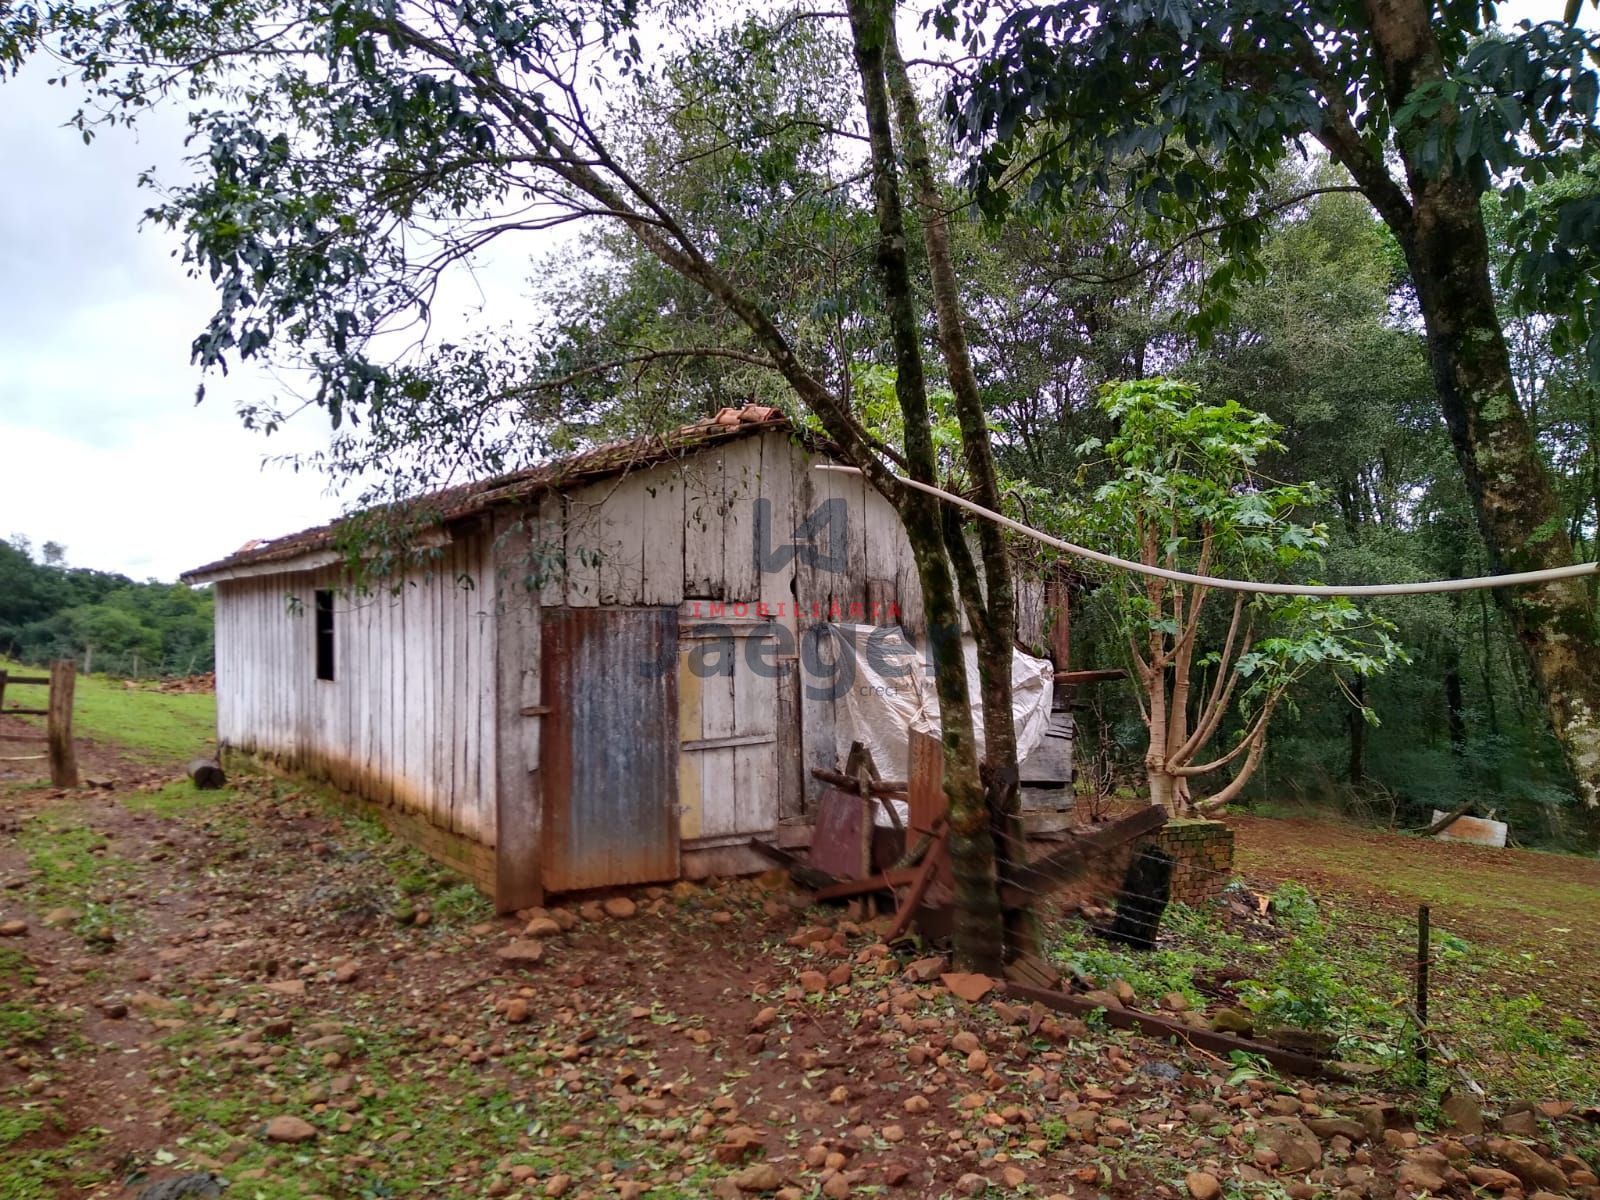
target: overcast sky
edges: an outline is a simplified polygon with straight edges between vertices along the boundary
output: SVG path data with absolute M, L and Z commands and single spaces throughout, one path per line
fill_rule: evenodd
M 212 310 L 212 292 L 205 282 L 186 278 L 174 235 L 138 226 L 152 195 L 136 186 L 140 170 L 154 166 L 171 179 L 181 163 L 183 126 L 176 113 L 147 122 L 137 132 L 111 131 L 88 146 L 64 124 L 73 111 L 72 92 L 46 87 L 41 69 L 0 85 L 0 304 L 0 538 L 16 533 L 65 544 L 69 564 L 164 579 L 228 553 L 252 538 L 272 537 L 325 521 L 341 509 L 322 476 L 263 464 L 265 457 L 316 450 L 327 441 L 326 417 L 308 410 L 272 439 L 242 429 L 233 405 L 267 398 L 278 385 L 256 371 L 209 379 L 205 403 L 193 403 L 199 372 L 189 364 L 189 344 Z M 499 324 L 535 310 L 522 285 L 528 246 L 488 266 L 486 302 L 476 291 L 455 297 L 452 324 L 488 318 Z M 1501 21 L 1559 16 L 1562 5 L 1526 1 L 1501 8 Z

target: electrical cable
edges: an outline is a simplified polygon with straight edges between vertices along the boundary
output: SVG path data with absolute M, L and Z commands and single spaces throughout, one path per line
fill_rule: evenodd
M 1499 575 L 1405 583 L 1340 585 L 1284 584 L 1234 580 L 1170 570 L 1116 557 L 1059 539 L 940 488 L 897 474 L 893 476 L 901 483 L 934 496 L 1030 538 L 1074 556 L 1169 581 L 1225 590 L 1264 594 L 1333 597 L 1431 594 L 1533 585 L 1600 574 L 1600 562 L 1589 562 L 1563 567 Z M 858 468 L 840 464 L 815 464 L 814 470 L 861 474 Z

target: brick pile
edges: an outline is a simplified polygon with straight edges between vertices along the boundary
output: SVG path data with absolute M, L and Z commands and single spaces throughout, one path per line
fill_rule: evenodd
M 1231 874 L 1234 849 L 1234 833 L 1224 822 L 1207 819 L 1173 818 L 1142 845 L 1162 851 L 1175 861 L 1170 891 L 1172 900 L 1194 905 L 1217 898 L 1228 883 Z

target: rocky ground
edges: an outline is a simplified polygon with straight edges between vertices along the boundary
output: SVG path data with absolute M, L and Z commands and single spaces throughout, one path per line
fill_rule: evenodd
M 1227 1061 L 1017 1004 L 979 980 L 955 978 L 920 948 L 885 945 L 866 914 L 815 908 L 780 875 L 704 888 L 685 884 L 497 918 L 473 892 L 328 798 L 281 780 L 246 778 L 225 792 L 202 794 L 101 747 L 88 753 L 112 787 L 68 793 L 0 782 L 0 1198 L 210 1194 L 228 1180 L 228 1197 L 553 1196 L 586 1197 L 816 1196 L 1331 1197 L 1347 1200 L 1423 1195 L 1600 1196 L 1583 1111 L 1550 1098 L 1502 1107 L 1486 1129 L 1476 1105 L 1452 1102 L 1455 1124 L 1416 1096 L 1360 1083 L 1280 1078 L 1256 1063 Z

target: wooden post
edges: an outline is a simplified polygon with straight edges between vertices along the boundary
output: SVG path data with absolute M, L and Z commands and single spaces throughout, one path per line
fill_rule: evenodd
M 47 733 L 52 784 L 58 788 L 75 787 L 80 784 L 72 735 L 72 723 L 76 668 L 72 660 L 56 660 L 51 663 L 50 689 L 47 722 Z
M 1428 1036 L 1427 1032 L 1430 953 L 1430 909 L 1428 905 L 1420 905 L 1418 912 L 1415 1009 L 1419 1027 L 1416 1049 L 1416 1057 L 1424 1087 L 1426 1084 L 1428 1069 Z
M 0 669 L 0 709 L 3 709 L 4 697 L 8 676 L 8 672 L 4 669 Z
M 1070 670 L 1070 593 L 1066 583 L 1053 579 L 1045 585 L 1045 598 L 1046 610 L 1051 619 L 1050 642 L 1050 657 L 1054 668 L 1058 673 Z

